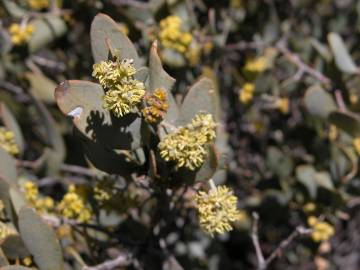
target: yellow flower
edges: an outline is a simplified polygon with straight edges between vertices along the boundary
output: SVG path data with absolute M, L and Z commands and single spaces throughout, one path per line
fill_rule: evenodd
M 308 219 L 308 224 L 311 228 L 313 230 L 311 234 L 311 238 L 316 242 L 320 242 L 329 240 L 335 233 L 334 227 L 330 224 L 329 223 L 324 221 L 320 221 L 319 219 L 314 216 L 310 216 Z
M 353 145 L 355 149 L 359 156 L 360 154 L 360 137 L 357 137 L 353 139 Z
M 233 191 L 225 186 L 220 186 L 216 187 L 212 187 L 209 192 L 199 191 L 195 197 L 196 206 L 198 210 L 200 223 L 201 228 L 206 232 L 212 236 L 216 233 L 223 233 L 231 231 L 233 228 L 232 223 L 236 221 L 244 219 L 244 215 L 237 210 L 237 197 L 233 195 Z
M 313 202 L 310 202 L 306 203 L 303 207 L 303 211 L 306 213 L 310 213 L 315 211 L 316 207 L 316 206 Z
M 94 188 L 94 197 L 97 201 L 102 202 L 107 201 L 111 199 L 111 194 L 104 189 L 100 188 L 102 187 L 97 186 L 95 187 Z
M 339 134 L 339 132 L 336 126 L 334 125 L 330 125 L 330 127 L 328 133 L 329 140 L 334 141 L 335 141 Z
M 5 223 L 1 222 L 0 223 L 0 240 L 2 240 L 6 238 L 6 237 L 10 235 L 14 235 L 17 234 L 16 230 L 11 227 Z
M 18 146 L 15 141 L 15 137 L 13 132 L 11 131 L 10 131 L 4 127 L 0 127 L 0 147 L 1 147 L 7 152 L 10 154 L 15 156 L 16 155 L 19 153 L 19 149 Z
M 27 256 L 29 257 L 25 257 L 22 261 L 25 266 L 30 266 L 32 264 L 32 260 L 31 257 Z
M 121 32 L 125 35 L 127 36 L 129 33 L 129 29 L 126 24 L 122 23 L 120 23 L 119 22 L 118 27 L 120 31 Z
M 82 198 L 76 193 L 76 189 L 74 185 L 70 185 L 68 192 L 66 193 L 61 201 L 58 206 L 58 209 L 63 216 L 67 218 L 74 219 L 75 219 L 79 222 L 87 222 L 91 219 L 92 215 L 91 211 L 85 204 Z
M 38 187 L 34 182 L 30 181 L 26 181 L 22 184 L 22 188 L 25 194 L 25 196 L 26 200 L 32 204 L 34 204 L 36 201 L 38 197 L 39 191 L 38 192 Z
M 143 83 L 136 80 L 132 80 L 126 84 L 122 84 L 116 85 L 115 89 L 109 89 L 106 93 L 103 99 L 104 103 L 103 108 L 113 112 L 114 116 L 121 117 L 133 111 L 137 104 L 140 103 L 145 93 L 145 87 Z
M 182 25 L 182 21 L 180 17 L 176 16 L 168 16 L 168 17 L 160 21 L 160 27 L 159 38 L 161 43 L 164 48 L 172 49 L 182 54 L 189 53 L 189 47 L 192 42 L 193 38 L 191 33 L 183 31 L 181 30 Z M 188 55 L 190 59 L 194 60 L 195 51 L 194 51 Z
M 359 102 L 359 96 L 353 93 L 351 93 L 349 97 L 351 104 L 355 104 Z
M 245 83 L 242 88 L 239 95 L 239 99 L 241 103 L 246 104 L 250 102 L 253 98 L 253 94 L 255 89 L 255 85 L 252 83 Z
M 12 43 L 15 45 L 20 45 L 24 44 L 29 41 L 33 33 L 34 29 L 32 25 L 30 24 L 29 24 L 25 26 L 21 26 L 18 24 L 15 23 L 11 24 L 9 28 L 9 32 L 11 37 Z
M 255 73 L 260 73 L 267 69 L 268 67 L 268 63 L 267 59 L 263 56 L 260 57 L 254 58 L 252 58 L 247 60 L 244 67 L 244 70 L 248 72 Z
M 28 180 L 20 184 L 23 191 L 25 194 L 25 198 L 29 203 L 31 206 L 35 208 L 38 212 L 43 213 L 47 213 L 53 210 L 54 206 L 54 202 L 52 198 L 47 196 L 45 197 L 41 197 L 39 196 L 39 192 L 37 184 L 31 181 Z
M 39 10 L 46 8 L 48 8 L 50 3 L 49 4 L 49 0 L 27 0 L 28 4 L 32 9 Z
M 146 107 L 142 110 L 142 114 L 146 121 L 151 124 L 157 123 L 161 121 L 165 116 L 168 110 L 167 95 L 166 91 L 160 88 L 155 90 L 153 94 L 145 96 L 145 99 Z
M 207 151 L 206 146 L 216 137 L 215 131 L 216 125 L 211 114 L 204 114 L 202 113 L 197 115 L 193 118 L 191 123 L 183 127 L 180 127 L 175 133 L 169 134 L 159 143 L 160 155 L 166 161 L 174 161 L 177 168 L 181 167 L 185 167 L 191 170 L 194 170 L 202 165 L 207 155 Z
M 99 80 L 100 83 L 107 92 L 103 98 L 104 103 L 102 107 L 112 112 L 116 117 L 121 117 L 133 111 L 136 105 L 140 103 L 145 93 L 145 84 L 133 78 L 136 73 L 136 69 L 133 65 L 133 59 L 122 59 L 124 60 L 109 61 L 111 60 L 101 62 L 93 65 L 93 71 L 92 75 Z
M 288 114 L 289 112 L 289 99 L 287 98 L 280 98 L 276 101 L 275 105 L 280 112 L 284 114 Z

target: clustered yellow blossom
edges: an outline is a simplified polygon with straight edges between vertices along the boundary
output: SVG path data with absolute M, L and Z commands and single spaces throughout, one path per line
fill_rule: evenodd
M 0 223 L 0 240 L 2 240 L 6 238 L 6 237 L 10 235 L 14 235 L 17 234 L 16 230 L 5 223 L 1 222 Z
M 127 25 L 123 23 L 119 23 L 118 26 L 119 31 L 123 33 L 123 34 L 127 36 L 129 33 L 129 29 Z
M 1 147 L 7 152 L 12 155 L 17 155 L 19 152 L 19 148 L 15 141 L 15 137 L 13 132 L 11 131 L 10 131 L 4 127 L 0 127 L 0 147 Z
M 315 211 L 316 209 L 316 204 L 312 202 L 310 202 L 306 203 L 303 207 L 303 211 L 306 213 L 310 213 Z
M 260 73 L 267 69 L 268 67 L 268 61 L 265 56 L 260 56 L 262 57 L 252 58 L 247 60 L 244 67 L 244 70 L 248 72 L 255 73 Z
M 20 45 L 24 44 L 29 41 L 34 31 L 34 27 L 30 24 L 25 25 L 23 26 L 19 24 L 14 23 L 12 24 L 11 24 L 9 28 L 9 32 L 11 37 L 11 40 L 14 45 Z
M 33 262 L 30 256 L 26 257 L 25 257 L 22 261 L 25 266 L 30 266 Z
M 133 111 L 136 105 L 140 103 L 145 93 L 145 88 L 144 83 L 139 81 L 134 78 L 137 69 L 134 67 L 132 59 L 126 59 L 120 60 L 116 59 L 115 61 L 107 60 L 93 65 L 93 71 L 92 75 L 99 80 L 100 83 L 106 91 L 106 93 L 103 99 L 104 102 L 103 107 L 112 112 L 116 117 L 121 117 Z
M 109 194 L 109 192 L 104 189 L 100 188 L 102 187 L 97 186 L 95 187 L 94 188 L 94 197 L 98 202 L 102 202 L 107 201 L 111 199 L 111 194 Z
M 166 90 L 160 88 L 155 90 L 153 94 L 149 95 L 146 95 L 145 98 L 146 107 L 142 110 L 142 114 L 145 119 L 148 123 L 152 124 L 160 122 L 164 118 L 166 114 L 168 109 L 167 96 Z
M 237 197 L 233 195 L 233 191 L 225 186 L 220 186 L 216 187 L 212 187 L 209 192 L 199 191 L 195 197 L 196 206 L 198 210 L 200 223 L 201 228 L 206 232 L 212 236 L 216 233 L 223 233 L 231 231 L 233 228 L 232 223 L 239 220 L 239 219 L 243 219 L 243 215 L 238 211 L 237 206 Z
M 320 242 L 329 240 L 333 235 L 334 235 L 335 231 L 333 226 L 327 222 L 319 220 L 319 219 L 314 216 L 310 216 L 307 221 L 309 226 L 313 230 L 311 234 L 311 238 L 316 242 Z
M 21 184 L 21 186 L 23 191 L 25 195 L 25 198 L 38 212 L 43 213 L 47 213 L 53 210 L 54 208 L 54 202 L 52 198 L 48 196 L 42 197 L 39 196 L 39 192 L 38 187 L 34 182 L 30 181 L 26 181 Z
M 43 9 L 48 8 L 50 3 L 49 4 L 49 0 L 27 0 L 28 4 L 32 9 L 39 10 Z
M 248 104 L 253 98 L 255 87 L 256 86 L 252 83 L 245 83 L 242 88 L 240 92 L 239 97 L 240 102 L 244 104 Z
M 160 29 L 159 38 L 161 43 L 163 47 L 172 49 L 182 54 L 186 53 L 193 39 L 192 35 L 188 32 L 182 31 L 181 27 L 182 21 L 180 17 L 176 16 L 169 16 L 164 19 L 160 21 Z
M 284 114 L 288 114 L 289 112 L 289 99 L 287 98 L 281 98 L 277 99 L 277 100 L 275 104 L 276 108 L 282 113 Z
M 76 189 L 74 185 L 70 185 L 68 192 L 66 193 L 61 201 L 58 206 L 58 209 L 63 216 L 70 219 L 74 219 L 78 221 L 79 222 L 88 222 L 91 218 L 92 214 L 90 209 L 86 206 L 82 198 L 76 193 Z
M 177 168 L 181 167 L 185 167 L 191 170 L 194 170 L 202 165 L 207 154 L 206 146 L 216 137 L 215 131 L 216 125 L 211 114 L 206 114 L 200 113 L 193 118 L 190 124 L 183 127 L 178 128 L 176 132 L 167 135 L 159 144 L 160 154 L 163 159 L 167 161 L 174 161 Z
M 339 132 L 336 126 L 334 125 L 330 125 L 330 127 L 328 133 L 329 140 L 334 141 L 336 140 L 339 134 Z
M 353 139 L 353 145 L 358 155 L 360 155 L 360 137 L 357 137 Z

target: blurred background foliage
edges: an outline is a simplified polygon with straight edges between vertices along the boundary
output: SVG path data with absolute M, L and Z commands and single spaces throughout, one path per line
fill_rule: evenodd
M 3 258 L 13 264 L 34 266 L 45 269 L 88 269 L 83 265 L 95 265 L 116 257 L 124 250 L 131 250 L 134 256 L 126 269 L 258 269 L 259 265 L 251 236 L 255 224 L 251 213 L 258 212 L 258 237 L 265 259 L 274 255 L 267 267 L 271 269 L 358 269 L 360 264 L 359 248 L 360 196 L 358 158 L 360 151 L 359 53 L 357 47 L 360 27 L 360 2 L 353 0 L 323 0 L 319 1 L 297 0 L 232 0 L 228 1 L 186 0 L 52 0 L 0 0 L 0 147 L 0 170 L 2 207 L 19 215 L 18 219 L 10 220 L 20 231 L 22 240 L 11 232 L 8 217 L 2 219 L 1 245 Z M 95 145 L 85 144 L 81 128 L 75 129 L 70 119 L 61 113 L 54 97 L 54 90 L 63 80 L 76 79 L 92 81 L 93 64 L 100 60 L 92 57 L 90 33 L 93 18 L 100 12 L 109 15 L 117 24 L 119 31 L 129 37 L 140 56 L 139 63 L 147 63 L 151 44 L 157 39 L 158 52 L 167 73 L 176 79 L 172 92 L 177 103 L 181 103 L 189 89 L 200 77 L 212 80 L 220 98 L 216 100 L 216 118 L 219 123 L 217 147 L 223 155 L 218 161 L 214 181 L 232 187 L 238 199 L 238 206 L 242 215 L 232 232 L 212 238 L 200 230 L 192 199 L 194 189 L 167 189 L 154 186 L 147 171 L 136 171 L 136 178 L 129 182 L 114 174 L 108 162 L 102 162 L 104 153 Z M 80 201 L 82 212 L 76 217 L 79 224 L 60 223 L 48 216 L 54 206 L 64 204 L 67 196 Z M 63 250 L 64 266 L 60 261 L 54 237 L 30 210 L 18 210 L 26 203 L 20 194 L 52 223 Z M 34 235 L 38 232 L 29 232 L 29 223 L 42 229 L 49 252 L 40 258 L 30 256 L 41 251 L 29 249 L 30 240 L 24 235 Z M 311 229 L 311 233 L 297 236 L 275 253 L 281 242 L 302 227 Z M 159 208 L 151 195 L 165 191 L 167 195 L 157 197 L 158 202 L 171 203 L 172 210 Z M 95 215 L 96 224 L 82 223 L 88 215 Z M 114 193 L 109 201 L 101 191 L 108 190 Z M 209 101 L 197 96 L 198 104 Z M 97 161 L 98 170 L 88 164 Z

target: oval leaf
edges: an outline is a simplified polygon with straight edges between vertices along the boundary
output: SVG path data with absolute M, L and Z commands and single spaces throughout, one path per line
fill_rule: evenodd
M 358 68 L 355 64 L 348 51 L 341 36 L 336 33 L 331 33 L 329 34 L 328 35 L 328 41 L 330 45 L 330 47 L 334 56 L 335 62 L 337 66 L 342 72 L 347 73 L 356 73 L 358 72 Z
M 109 111 L 102 108 L 102 103 L 104 92 L 103 88 L 98 84 L 86 81 L 65 81 L 58 86 L 55 91 L 55 98 L 59 107 L 64 114 L 73 116 L 73 122 L 79 131 L 89 139 L 101 144 L 104 148 L 129 150 L 138 148 L 141 144 L 141 119 L 135 114 L 129 114 L 119 118 L 113 117 Z
M 120 58 L 122 59 L 126 58 L 134 60 L 134 66 L 138 68 L 141 64 L 136 50 L 134 46 L 127 36 L 121 32 L 117 23 L 108 16 L 100 13 L 94 19 L 92 23 L 90 32 L 92 53 L 94 58 L 95 63 L 107 60 L 111 54 L 111 50 L 118 50 L 120 53 Z
M 35 211 L 29 208 L 23 208 L 19 214 L 19 228 L 21 237 L 25 245 L 28 250 L 34 257 L 34 259 L 40 270 L 63 270 L 63 259 L 60 245 L 52 229 L 48 225 L 44 223 L 40 216 L 35 213 Z
M 336 106 L 334 101 L 331 95 L 327 92 L 319 85 L 315 85 L 309 88 L 308 88 L 305 94 L 304 102 L 307 110 L 312 114 L 319 117 L 324 118 L 328 117 L 328 116 L 331 112 L 336 110 Z
M 343 130 L 353 137 L 357 137 L 360 136 L 360 120 L 359 116 L 355 114 L 350 112 L 346 112 L 336 111 L 337 112 L 332 112 L 329 116 L 329 121 L 337 127 Z
M 200 112 L 210 113 L 217 122 L 216 107 L 215 87 L 211 79 L 206 78 L 202 78 L 194 84 L 190 89 L 185 98 L 180 109 L 179 117 L 176 121 L 178 125 L 182 126 L 190 122 L 193 117 Z

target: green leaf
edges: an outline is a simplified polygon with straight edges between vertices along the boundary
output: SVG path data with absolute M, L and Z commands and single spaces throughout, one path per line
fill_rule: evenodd
M 189 123 L 194 116 L 200 112 L 204 112 L 210 114 L 214 117 L 214 121 L 217 121 L 216 108 L 215 85 L 214 87 L 213 81 L 207 78 L 202 78 L 194 84 L 190 89 L 185 98 L 180 109 L 179 117 L 176 122 L 178 126 L 181 126 Z
M 313 166 L 309 165 L 300 165 L 296 167 L 296 174 L 297 180 L 305 186 L 311 198 L 314 199 L 316 198 L 317 190 L 317 183 L 315 179 L 316 171 Z
M 88 138 L 100 144 L 105 148 L 113 149 L 132 150 L 140 147 L 141 143 L 141 119 L 135 114 L 129 114 L 119 118 L 115 117 L 107 110 L 102 108 L 104 92 L 103 88 L 98 84 L 86 81 L 82 81 L 72 80 L 61 83 L 55 90 L 55 99 L 60 109 L 65 115 L 72 116 L 74 124 L 80 132 Z
M 330 47 L 334 56 L 335 62 L 337 66 L 342 72 L 351 74 L 354 73 L 358 73 L 358 68 L 355 64 L 348 51 L 341 36 L 336 33 L 331 33 L 329 34 L 328 35 L 328 41 L 330 45 Z
M 30 268 L 22 266 L 15 265 L 11 265 L 9 266 L 5 266 L 0 269 L 3 270 L 33 270 L 33 268 Z
M 216 171 L 218 164 L 217 153 L 214 145 L 208 147 L 208 154 L 206 158 L 204 163 L 196 173 L 195 180 L 196 181 L 207 181 L 213 176 Z
M 266 157 L 266 164 L 272 172 L 280 178 L 283 179 L 289 176 L 291 173 L 293 169 L 293 163 L 292 159 L 284 154 L 281 150 L 276 147 L 272 146 L 271 146 L 267 148 Z
M 27 15 L 27 11 L 16 4 L 16 1 L 10 0 L 1 0 L 2 4 L 8 13 L 14 18 L 18 18 L 20 19 Z
M 349 112 L 335 111 L 337 112 L 332 112 L 329 116 L 329 120 L 332 124 L 346 132 L 350 135 L 354 137 L 356 137 L 360 136 L 360 117 L 357 115 L 353 113 Z
M 12 204 L 15 211 L 18 214 L 23 207 L 26 206 L 26 201 L 23 195 L 18 189 L 12 187 L 9 189 L 9 193 Z
M 46 15 L 46 16 L 33 20 L 32 23 L 34 28 L 34 32 L 30 39 L 28 44 L 30 52 L 35 52 L 44 47 L 56 39 L 62 36 L 67 30 L 66 24 L 60 16 L 54 15 Z
M 21 237 L 25 245 L 28 250 L 34 257 L 34 259 L 40 270 L 64 270 L 61 248 L 53 230 L 48 226 L 50 225 L 45 224 L 39 215 L 35 213 L 35 211 L 29 208 L 23 208 L 19 214 L 19 228 Z
M 119 28 L 116 22 L 108 16 L 101 13 L 96 15 L 92 23 L 90 32 L 92 53 L 94 58 L 95 64 L 101 61 L 108 60 L 109 55 L 111 55 L 110 48 L 113 50 L 118 50 L 120 53 L 120 58 L 125 60 L 125 58 L 134 60 L 134 66 L 138 69 L 141 65 L 140 59 L 134 46 L 127 36 L 122 33 Z
M 51 104 L 55 102 L 54 97 L 54 89 L 55 89 L 57 85 L 55 82 L 44 75 L 40 73 L 29 72 L 25 72 L 25 76 L 30 83 L 31 89 L 32 92 L 34 97 L 46 103 L 47 103 Z
M 24 141 L 22 132 L 16 120 L 16 119 L 8 108 L 5 103 L 0 103 L 0 115 L 3 122 L 7 129 L 11 130 L 14 134 L 16 143 L 19 147 L 20 153 L 23 153 L 25 147 L 24 145 Z
M 16 163 L 13 157 L 11 156 L 4 150 L 0 147 L 0 179 L 2 179 L 14 185 L 18 184 L 17 183 L 17 174 Z
M 331 179 L 331 175 L 326 171 L 320 171 L 322 172 L 318 172 L 315 174 L 315 178 L 314 178 L 316 182 L 318 187 L 322 187 L 329 190 L 334 190 L 334 186 L 332 181 Z
M 16 234 L 13 234 L 6 237 L 1 244 L 1 247 L 3 251 L 7 258 L 11 260 L 22 259 L 31 255 L 30 254 L 29 252 L 26 248 L 20 236 Z
M 304 100 L 305 105 L 308 111 L 312 114 L 319 117 L 324 118 L 328 117 L 328 116 L 331 112 L 336 110 L 336 106 L 334 101 L 331 95 L 327 92 L 319 85 L 314 85 L 307 89 Z
M 49 147 L 45 149 L 47 156 L 46 160 L 48 167 L 49 171 L 54 174 L 58 173 L 61 165 L 66 155 L 66 150 L 64 141 L 61 134 L 57 127 L 57 124 L 53 118 L 45 105 L 39 100 L 34 98 L 31 94 L 32 100 L 39 115 L 42 121 L 45 130 L 45 134 L 44 140 L 48 143 Z
M 0 247 L 0 267 L 6 266 L 9 265 L 8 259 L 7 258 L 2 249 Z
M 149 84 L 150 92 L 152 92 L 158 88 L 162 88 L 167 91 L 167 95 L 169 107 L 168 111 L 164 120 L 169 123 L 173 124 L 178 116 L 179 110 L 172 93 L 171 90 L 175 83 L 175 79 L 170 76 L 163 68 L 162 64 L 157 52 L 157 42 L 155 41 L 152 45 L 150 52 L 150 60 L 149 67 L 150 71 Z

